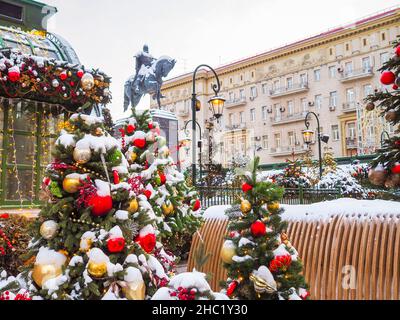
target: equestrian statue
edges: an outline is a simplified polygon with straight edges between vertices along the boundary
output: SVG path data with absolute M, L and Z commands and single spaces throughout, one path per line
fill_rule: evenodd
M 159 108 L 161 108 L 161 98 L 165 98 L 161 93 L 161 89 L 163 82 L 162 78 L 167 76 L 174 67 L 177 61 L 167 56 L 163 56 L 158 59 L 154 58 L 149 52 L 148 46 L 144 45 L 143 50 L 133 57 L 136 59 L 136 73 L 126 81 L 124 91 L 124 111 L 126 111 L 130 104 L 134 109 L 138 105 L 142 97 L 146 94 L 152 94 L 153 99 L 157 100 Z

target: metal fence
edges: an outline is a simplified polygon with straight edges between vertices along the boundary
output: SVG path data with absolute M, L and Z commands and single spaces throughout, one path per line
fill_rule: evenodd
M 297 205 L 295 204 L 309 204 L 341 198 L 341 193 L 340 189 L 330 189 L 308 188 L 298 187 L 300 188 L 286 188 L 283 197 L 280 202 L 283 204 Z M 240 188 L 220 187 L 211 187 L 197 187 L 203 208 L 206 208 L 217 205 L 230 205 L 236 202 L 243 194 Z

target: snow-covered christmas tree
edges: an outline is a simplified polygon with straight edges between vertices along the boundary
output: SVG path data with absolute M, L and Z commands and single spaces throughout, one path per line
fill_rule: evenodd
M 302 272 L 302 263 L 295 248 L 290 243 L 286 232 L 287 224 L 282 221 L 280 217 L 281 211 L 279 203 L 284 189 L 270 182 L 260 182 L 257 178 L 257 168 L 260 161 L 257 157 L 241 175 L 245 182 L 242 187 L 243 195 L 240 207 L 241 212 L 232 211 L 229 217 L 228 234 L 221 250 L 221 258 L 228 272 L 227 291 L 228 297 L 247 300 L 270 299 L 280 299 L 299 300 L 308 298 L 307 288 Z
M 181 253 L 179 249 L 191 240 L 192 234 L 201 226 L 201 209 L 199 197 L 195 189 L 187 185 L 184 176 L 178 169 L 171 156 L 171 152 L 168 147 L 166 139 L 161 135 L 158 123 L 154 122 L 148 110 L 140 112 L 133 109 L 133 113 L 123 128 L 120 129 L 121 137 L 120 142 L 122 150 L 129 164 L 129 180 L 144 188 L 143 192 L 146 196 L 150 206 L 155 215 L 155 219 L 163 244 L 177 254 Z
M 81 114 L 74 114 L 66 123 L 56 143 L 54 155 L 55 159 L 47 168 L 43 184 L 49 195 L 49 202 L 43 208 L 33 227 L 34 237 L 25 256 L 27 269 L 13 282 L 27 289 L 34 299 L 118 299 L 141 300 L 151 297 L 156 290 L 169 282 L 169 268 L 173 265 L 174 257 L 166 254 L 158 240 L 159 234 L 157 227 L 160 222 L 154 212 L 145 189 L 139 181 L 131 178 L 128 169 L 129 164 L 120 149 L 119 142 L 104 129 L 103 119 Z

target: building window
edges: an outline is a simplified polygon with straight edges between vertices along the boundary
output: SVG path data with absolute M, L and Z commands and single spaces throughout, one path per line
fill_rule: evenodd
M 281 138 L 280 133 L 278 133 L 274 135 L 275 139 L 275 146 L 276 148 L 280 148 L 281 146 Z
M 383 41 L 387 40 L 386 39 L 386 34 L 383 32 L 381 35 L 382 42 Z
M 350 46 L 347 42 L 345 45 L 345 50 L 348 51 L 350 50 Z
M 274 105 L 275 115 L 275 120 L 277 121 L 281 120 L 281 109 L 280 104 L 276 104 Z
M 364 85 L 363 88 L 364 94 L 364 98 L 365 98 L 372 94 L 373 92 L 372 85 L 370 84 L 366 84 L 368 85 Z
M 265 82 L 263 85 L 262 83 L 262 92 L 263 94 L 267 94 L 268 92 L 268 86 Z
M 306 98 L 302 98 L 301 101 L 301 105 L 302 111 L 303 113 L 308 112 L 308 105 L 307 100 Z
M 229 95 L 229 101 L 232 102 L 235 100 L 235 93 L 234 92 L 230 92 Z
M 251 77 L 254 78 L 255 76 L 255 72 L 253 70 L 251 73 Z
M 244 113 L 242 110 L 239 114 L 240 122 L 240 124 L 243 124 L 244 122 Z
M 364 57 L 362 60 L 362 67 L 364 72 L 369 72 L 371 68 L 371 62 L 370 57 Z
M 345 73 L 346 77 L 347 75 L 351 75 L 353 72 L 353 63 L 351 62 L 346 62 L 345 65 Z
M 230 78 L 230 84 L 233 84 L 233 78 Z
M 352 103 L 355 102 L 355 93 L 353 88 L 348 88 L 346 91 L 346 98 L 348 103 Z
M 337 125 L 332 125 L 332 140 L 334 141 L 338 141 L 339 139 L 339 126 Z
M 287 102 L 288 113 L 289 115 L 293 115 L 294 113 L 294 104 L 292 100 L 291 100 Z
M 251 93 L 251 97 L 256 98 L 257 96 L 257 87 L 254 86 L 250 88 Z
M 262 138 L 262 148 L 264 149 L 268 149 L 268 135 L 264 135 Z
M 232 126 L 234 125 L 234 115 L 235 114 L 231 113 L 229 115 L 229 125 Z
M 286 80 L 286 85 L 287 89 L 292 89 L 293 87 L 293 77 L 288 77 Z
M 262 109 L 262 118 L 263 120 L 267 120 L 268 114 L 267 110 L 267 106 L 263 106 Z
M 12 4 L 4 1 L 0 1 L 0 15 L 17 20 L 22 21 L 23 9 L 23 7 Z
M 356 124 L 353 122 L 349 123 L 348 124 L 348 137 L 350 140 L 354 140 L 356 137 Z
M 329 77 L 331 78 L 335 78 L 336 76 L 336 66 L 330 66 L 328 70 L 329 70 Z
M 365 38 L 362 40 L 364 48 L 366 45 L 367 47 L 367 39 Z
M 337 91 L 332 91 L 334 92 L 330 92 L 330 106 L 332 107 L 336 107 L 338 102 L 337 99 L 338 101 L 338 96 Z
M 240 89 L 239 94 L 241 100 L 244 100 L 245 98 L 245 90 L 244 89 Z
M 300 82 L 301 86 L 305 86 L 307 83 L 307 74 L 305 73 L 301 74 L 300 75 Z
M 256 114 L 255 113 L 255 109 L 254 108 L 250 110 L 250 118 L 251 122 L 255 122 L 255 118 Z
M 280 87 L 280 81 L 279 80 L 275 80 L 273 84 L 273 90 L 278 90 Z
M 332 56 L 333 54 L 333 48 L 330 48 L 329 51 L 329 55 Z
M 388 52 L 384 52 L 380 54 L 380 62 L 381 66 L 389 60 L 389 56 Z
M 315 98 L 315 104 L 318 109 L 321 109 L 322 105 L 322 95 L 316 95 Z
M 240 81 L 243 81 L 243 74 L 241 74 L 240 77 Z
M 320 69 L 316 69 L 315 71 L 314 69 L 314 81 L 320 81 L 321 78 Z
M 289 146 L 291 147 L 295 146 L 295 135 L 293 131 L 289 132 L 288 131 L 288 136 Z

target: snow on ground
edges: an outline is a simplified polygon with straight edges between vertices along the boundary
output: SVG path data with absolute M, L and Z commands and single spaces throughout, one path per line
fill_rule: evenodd
M 400 202 L 379 200 L 359 200 L 348 198 L 342 198 L 337 200 L 321 202 L 309 205 L 281 205 L 286 210 L 282 215 L 283 219 L 288 221 L 328 219 L 333 216 L 342 215 L 348 215 L 360 218 L 368 218 L 384 214 L 392 214 L 400 218 Z M 203 217 L 206 219 L 216 219 L 223 220 L 227 219 L 224 211 L 231 206 L 213 206 L 206 210 Z

